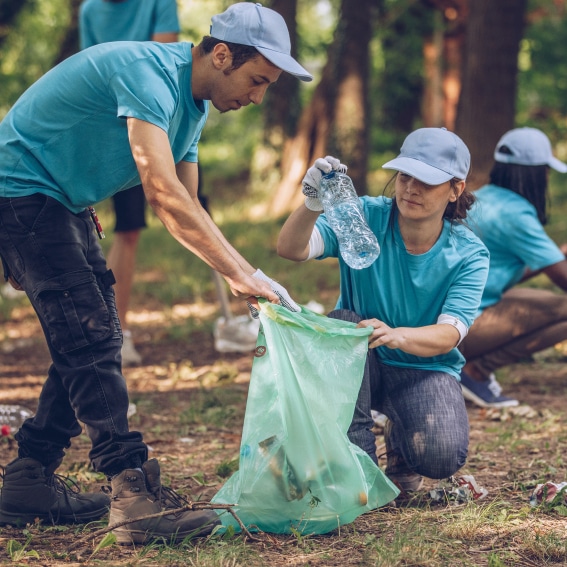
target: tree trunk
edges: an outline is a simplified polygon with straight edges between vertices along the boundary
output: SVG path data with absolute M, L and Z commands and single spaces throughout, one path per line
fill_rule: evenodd
M 427 127 L 438 127 L 445 126 L 444 119 L 443 85 L 444 65 L 443 49 L 444 37 L 444 26 L 443 17 L 440 12 L 436 12 L 434 16 L 434 27 L 432 36 L 425 39 L 423 48 L 424 56 L 424 86 L 422 106 L 422 111 L 423 125 Z
M 462 58 L 466 24 L 468 13 L 468 0 L 422 0 L 424 4 L 436 10 L 433 20 L 433 33 L 431 37 L 426 37 L 424 43 L 424 77 L 425 75 L 422 115 L 424 126 L 444 126 L 454 132 L 458 103 L 461 87 L 461 80 Z
M 305 172 L 315 159 L 333 153 L 349 166 L 349 172 L 360 194 L 365 194 L 368 153 L 368 142 L 367 137 L 369 44 L 372 33 L 372 15 L 376 0 L 359 0 L 354 8 L 350 0 L 341 0 L 341 9 L 334 40 L 328 50 L 328 60 L 323 70 L 321 80 L 315 89 L 310 103 L 303 111 L 299 121 L 296 135 L 286 141 L 282 157 L 281 168 L 282 177 L 268 206 L 270 215 L 277 216 L 291 212 L 301 201 L 300 183 Z
M 296 125 L 300 114 L 299 97 L 299 80 L 288 73 L 282 73 L 276 84 L 268 89 L 263 106 L 265 121 L 265 141 L 280 151 L 286 138 L 295 134 Z M 297 10 L 297 0 L 272 0 L 269 7 L 281 14 L 286 22 L 290 35 L 292 56 L 297 57 L 297 26 L 296 22 Z
M 356 8 L 349 3 L 343 0 L 339 27 L 343 24 L 343 29 L 338 29 L 338 40 L 343 42 L 337 62 L 336 80 L 337 86 L 334 104 L 334 121 L 331 125 L 332 131 L 330 149 L 345 163 L 349 166 L 349 175 L 352 179 L 358 193 L 362 195 L 367 193 L 367 183 L 369 126 L 367 122 L 369 101 L 368 96 L 369 68 L 369 46 L 372 36 L 372 1 L 358 2 Z
M 287 140 L 295 134 L 300 113 L 299 86 L 300 80 L 287 73 L 282 73 L 276 83 L 267 90 L 262 107 L 264 119 L 264 127 L 262 144 L 255 148 L 251 166 L 251 184 L 253 188 L 273 187 L 280 181 L 279 173 L 281 165 L 281 158 Z M 297 51 L 297 0 L 272 0 L 269 4 L 270 8 L 281 14 L 286 22 L 290 35 L 292 56 L 296 57 Z M 263 209 L 261 213 L 266 214 Z
M 462 86 L 455 129 L 468 146 L 472 156 L 472 166 L 469 178 L 469 187 L 475 189 L 486 183 L 493 161 L 493 153 L 495 145 L 502 134 L 514 126 L 517 83 L 517 63 L 519 44 L 522 37 L 525 23 L 524 18 L 527 0 L 474 0 L 469 3 L 469 14 L 467 26 Z

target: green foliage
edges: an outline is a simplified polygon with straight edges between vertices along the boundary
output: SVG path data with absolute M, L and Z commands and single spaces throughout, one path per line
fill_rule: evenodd
M 567 66 L 564 55 L 564 46 L 567 41 L 567 20 L 563 3 L 551 3 L 544 0 L 533 0 L 529 9 L 533 16 L 531 24 L 527 27 L 521 44 L 519 56 L 519 89 L 517 119 L 518 125 L 528 125 L 540 128 L 548 134 L 554 142 L 567 138 Z M 567 156 L 565 150 L 563 157 Z
M 198 0 L 189 2 L 182 1 L 178 1 L 178 12 L 181 28 L 180 39 L 183 41 L 189 41 L 198 44 L 203 36 L 208 35 L 210 30 L 210 19 L 213 14 L 222 12 L 232 2 L 225 0 Z
M 298 49 L 301 61 L 307 61 L 311 71 L 320 70 L 326 62 L 326 52 L 333 39 L 334 30 L 336 26 L 339 1 L 334 0 L 330 2 L 325 1 L 311 2 L 298 0 L 298 20 L 297 24 L 298 38 Z
M 50 0 L 45 2 L 29 2 L 17 18 L 15 25 L 2 47 L 0 59 L 0 120 L 24 90 L 50 69 L 59 49 L 60 44 L 70 20 L 69 3 L 65 0 Z
M 247 172 L 255 146 L 260 142 L 262 130 L 262 118 L 261 107 L 251 105 L 236 112 L 222 114 L 211 106 L 210 112 L 199 149 L 199 159 L 203 168 L 204 176 L 202 191 L 206 195 L 210 194 L 211 180 L 219 178 L 230 183 L 231 178 L 238 178 L 243 172 Z
M 216 474 L 222 478 L 227 478 L 233 474 L 234 472 L 238 470 L 239 466 L 239 459 L 232 459 L 227 461 L 223 461 L 218 465 L 216 470 Z
M 101 550 L 116 544 L 117 540 L 116 535 L 110 532 L 105 535 L 102 539 L 96 546 L 92 554 L 91 555 L 91 559 Z
M 26 562 L 30 559 L 40 559 L 38 552 L 34 550 L 27 550 L 28 545 L 31 543 L 31 536 L 28 536 L 26 543 L 22 545 L 21 543 L 16 540 L 9 539 L 6 545 L 6 550 L 10 558 L 14 562 L 18 562 L 22 561 Z
M 397 149 L 405 137 L 413 128 L 420 115 L 421 96 L 423 88 L 423 40 L 432 33 L 434 11 L 421 2 L 390 1 L 387 5 L 378 23 L 375 40 L 372 47 L 374 73 L 371 78 L 372 84 L 372 124 L 381 126 L 371 129 L 371 145 L 373 152 L 381 152 L 393 147 Z
M 566 237 L 567 233 L 567 194 L 565 182 L 565 175 L 551 170 L 549 180 L 548 198 L 549 202 L 548 207 L 548 223 L 545 227 L 546 231 L 553 240 L 560 245 L 567 241 Z M 530 281 L 529 285 L 552 288 L 552 283 L 546 276 L 542 276 Z
M 542 497 L 542 502 L 538 507 L 540 511 L 550 514 L 556 514 L 563 517 L 567 516 L 566 496 L 567 488 L 565 487 L 557 492 L 549 502 L 548 500 L 548 487 L 544 485 Z
M 241 397 L 241 391 L 229 388 L 215 388 L 211 389 L 201 388 L 196 396 L 195 395 L 187 406 L 180 414 L 179 419 L 185 433 L 192 431 L 194 425 L 211 425 L 217 427 L 228 427 L 231 423 L 235 423 L 242 418 L 242 414 L 239 404 Z

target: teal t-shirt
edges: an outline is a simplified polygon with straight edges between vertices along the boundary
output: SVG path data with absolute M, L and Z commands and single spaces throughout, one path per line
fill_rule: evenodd
M 559 248 L 547 234 L 538 218 L 536 209 L 527 199 L 510 190 L 494 185 L 487 185 L 475 191 L 476 201 L 469 213 L 469 225 L 484 243 L 490 252 L 490 261 L 488 278 L 480 306 L 481 310 L 500 301 L 503 293 L 517 283 L 522 277 L 526 269 L 537 271 L 564 260 L 565 256 Z
M 155 33 L 180 32 L 180 27 L 177 12 L 177 5 L 176 0 L 124 0 L 120 2 L 113 2 L 102 0 L 86 0 L 80 5 L 79 24 L 81 50 L 97 44 L 120 40 L 129 41 L 149 41 Z
M 14 105 L 0 124 L 0 197 L 18 197 L 40 192 L 51 196 L 75 213 L 120 191 L 141 184 L 128 139 L 126 118 L 133 117 L 156 125 L 167 133 L 175 162 L 197 162 L 197 145 L 208 114 L 208 101 L 194 101 L 191 89 L 192 59 L 190 43 L 116 42 L 97 45 L 75 54 L 52 69 L 29 88 Z
M 340 295 L 336 307 L 352 310 L 364 319 L 377 318 L 392 327 L 418 327 L 436 324 L 440 314 L 455 316 L 468 327 L 472 325 L 479 305 L 488 271 L 488 252 L 480 240 L 465 226 L 445 221 L 441 235 L 432 248 L 424 254 L 414 255 L 407 252 L 399 231 L 396 213 L 391 224 L 392 199 L 384 197 L 361 197 L 361 201 L 367 221 L 377 238 L 381 248 L 381 254 L 370 267 L 360 270 L 351 269 L 340 257 L 337 239 L 325 216 L 321 214 L 316 225 L 324 240 L 324 254 L 318 258 L 338 257 L 340 270 Z M 406 353 L 398 349 L 378 347 L 378 355 L 383 363 L 401 367 L 409 367 L 446 372 L 458 378 L 464 362 L 463 357 L 457 348 L 452 349 L 449 353 L 433 357 L 420 357 Z

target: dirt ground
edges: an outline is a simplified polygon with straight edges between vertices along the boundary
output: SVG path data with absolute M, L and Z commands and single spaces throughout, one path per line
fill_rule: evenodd
M 163 474 L 175 488 L 196 499 L 207 500 L 220 488 L 228 475 L 220 476 L 219 472 L 238 456 L 242 423 L 253 354 L 220 354 L 214 350 L 211 331 L 194 331 L 188 336 L 173 336 L 157 318 L 145 317 L 150 322 L 133 326 L 134 337 L 145 362 L 141 367 L 125 369 L 131 400 L 137 407 L 132 419 L 132 427 L 141 431 L 151 449 L 151 457 L 159 458 Z M 469 460 L 464 472 L 473 474 L 478 484 L 485 488 L 492 499 L 516 499 L 519 507 L 527 505 L 529 491 L 542 476 L 557 483 L 566 480 L 566 466 L 561 460 L 566 440 L 566 419 L 564 415 L 567 371 L 560 350 L 544 355 L 535 363 L 516 365 L 502 378 L 507 392 L 516 396 L 523 404 L 518 413 L 484 410 L 468 405 L 471 430 Z M 23 307 L 15 310 L 10 321 L 2 325 L 0 345 L 0 404 L 19 404 L 34 410 L 49 362 L 49 357 L 36 319 L 29 308 Z M 362 559 L 337 543 L 337 561 L 319 562 L 314 558 L 292 562 L 286 559 L 286 537 L 272 539 L 266 551 L 267 565 L 358 565 Z M 59 472 L 73 475 L 84 485 L 99 485 L 103 482 L 89 471 L 87 459 L 89 443 L 85 436 L 80 436 L 73 443 Z M 51 533 L 43 540 L 34 538 L 33 549 L 48 553 L 52 560 L 41 559 L 41 565 L 80 565 L 64 554 L 69 542 L 69 533 Z M 12 539 L 25 542 L 21 529 L 0 528 L 0 564 L 10 564 L 5 545 Z M 0 438 L 0 464 L 5 465 L 17 455 L 11 437 Z M 128 559 L 134 552 L 127 548 L 114 550 L 114 564 L 128 564 Z M 361 517 L 354 523 L 359 531 L 370 530 L 368 518 Z M 218 402 L 216 408 L 212 407 L 211 396 Z M 428 481 L 427 487 L 434 487 L 435 481 Z M 201 417 L 208 411 L 209 419 Z

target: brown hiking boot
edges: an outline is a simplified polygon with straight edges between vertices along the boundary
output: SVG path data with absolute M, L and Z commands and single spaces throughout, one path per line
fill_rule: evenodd
M 40 462 L 30 458 L 17 458 L 6 466 L 3 475 L 3 485 L 0 496 L 0 525 L 9 525 L 22 526 L 30 523 L 34 523 L 36 519 L 49 521 L 50 524 L 85 523 L 98 519 L 109 511 L 110 499 L 105 493 L 81 493 L 79 487 L 73 482 L 53 473 L 61 461 L 57 461 L 48 467 L 44 467 Z
M 138 518 L 171 509 L 173 513 L 155 518 L 142 519 L 128 523 L 113 530 L 119 545 L 145 544 L 158 539 L 162 539 L 169 543 L 179 542 L 188 537 L 202 536 L 210 534 L 214 527 L 220 524 L 219 516 L 212 510 L 204 510 L 175 512 L 175 510 L 187 505 L 188 501 L 173 490 L 161 484 L 159 464 L 155 458 L 143 464 L 143 470 L 127 469 L 112 479 L 112 494 L 109 524 L 113 525 L 122 521 Z
M 411 493 L 420 490 L 423 485 L 423 477 L 410 469 L 402 455 L 392 448 L 390 438 L 392 426 L 392 422 L 387 418 L 384 428 L 384 437 L 386 448 L 387 463 L 385 473 L 392 482 L 400 489 L 402 493 Z

